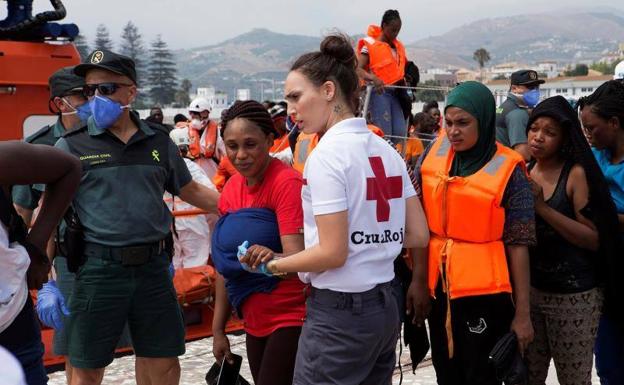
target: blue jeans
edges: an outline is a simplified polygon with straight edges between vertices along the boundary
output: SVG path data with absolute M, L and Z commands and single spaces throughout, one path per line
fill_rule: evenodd
M 41 340 L 40 328 L 34 311 L 33 304 L 29 296 L 26 304 L 12 324 L 0 334 L 0 344 L 8 350 L 15 356 L 20 363 L 24 372 L 26 381 L 28 385 L 47 385 L 48 379 L 43 362 L 44 347 Z
M 407 132 L 406 121 L 398 98 L 396 94 L 396 90 L 390 89 L 384 89 L 383 93 L 379 94 L 374 90 L 371 93 L 369 108 L 371 122 L 383 130 L 384 134 L 392 136 L 392 142 L 397 143 L 402 140 L 396 137 L 405 137 Z
M 604 314 L 601 318 L 595 343 L 596 369 L 602 385 L 620 385 L 624 384 L 624 335 L 617 325 L 608 315 Z

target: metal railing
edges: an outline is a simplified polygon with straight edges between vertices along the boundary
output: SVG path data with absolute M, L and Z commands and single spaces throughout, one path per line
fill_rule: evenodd
M 420 141 L 425 149 L 436 137 L 436 135 L 432 134 L 419 133 L 414 136 L 410 136 L 406 132 L 406 136 L 384 135 L 384 137 L 390 139 L 396 146 L 404 158 L 412 154 L 407 153 L 408 149 L 413 146 L 407 145 L 411 141 Z M 414 90 L 412 91 L 421 90 L 443 91 L 444 95 L 444 104 L 446 104 L 448 95 L 452 87 L 432 86 L 415 86 L 417 87 L 394 85 L 385 85 L 384 88 Z M 374 85 L 370 83 L 365 87 L 363 106 L 361 110 L 360 116 L 366 118 L 369 111 L 371 97 L 374 90 Z M 409 118 L 406 118 L 406 125 L 408 131 L 409 129 Z M 413 103 L 412 104 L 412 112 L 413 110 Z

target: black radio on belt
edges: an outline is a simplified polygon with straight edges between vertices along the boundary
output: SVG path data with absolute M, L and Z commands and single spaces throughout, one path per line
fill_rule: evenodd
M 64 216 L 66 224 L 66 228 L 62 238 L 64 241 L 60 242 L 61 237 L 57 235 L 57 248 L 60 254 L 67 258 L 67 263 L 68 271 L 75 273 L 77 272 L 79 267 L 83 265 L 85 261 L 85 251 L 84 228 L 74 209 L 70 206 Z

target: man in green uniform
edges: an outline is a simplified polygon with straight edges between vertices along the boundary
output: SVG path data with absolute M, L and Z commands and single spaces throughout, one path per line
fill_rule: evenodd
M 217 193 L 193 181 L 187 168 L 176 147 L 166 132 L 157 125 L 149 125 L 128 109 L 138 94 L 135 64 L 130 58 L 105 50 L 96 50 L 74 69 L 75 74 L 85 77 L 85 94 L 89 99 L 92 115 L 85 126 L 67 134 L 57 142 L 56 146 L 78 157 L 83 167 L 81 184 L 72 204 L 84 228 L 85 261 L 78 271 L 69 305 L 69 357 L 74 369 L 72 385 L 101 384 L 105 367 L 112 362 L 114 349 L 126 321 L 129 326 L 137 362 L 141 362 L 145 369 L 137 373 L 137 384 L 178 384 L 180 373 L 178 357 L 184 353 L 184 324 L 168 270 L 170 256 L 166 240 L 170 237 L 172 217 L 162 198 L 165 190 L 194 206 L 216 214 Z
M 84 78 L 79 77 L 73 73 L 73 67 L 66 67 L 57 71 L 49 78 L 50 96 L 50 105 L 54 107 L 59 116 L 55 124 L 46 126 L 24 140 L 33 144 L 41 144 L 53 146 L 60 137 L 68 130 L 79 127 L 85 124 L 90 112 L 83 93 Z M 33 211 L 38 205 L 41 195 L 42 186 L 14 186 L 12 193 L 13 201 L 18 212 L 28 226 L 32 222 Z
M 536 71 L 532 70 L 522 70 L 512 73 L 510 90 L 506 101 L 501 104 L 496 112 L 496 139 L 502 144 L 513 149 L 522 155 L 526 162 L 530 157 L 527 141 L 526 127 L 529 118 L 530 110 L 538 104 L 540 97 L 539 86 L 545 82 L 543 79 L 539 79 Z

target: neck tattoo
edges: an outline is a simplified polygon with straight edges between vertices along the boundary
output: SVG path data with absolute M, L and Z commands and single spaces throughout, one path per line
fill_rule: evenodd
M 339 114 L 343 112 L 343 107 L 341 105 L 337 104 L 336 104 L 333 109 L 336 114 Z

